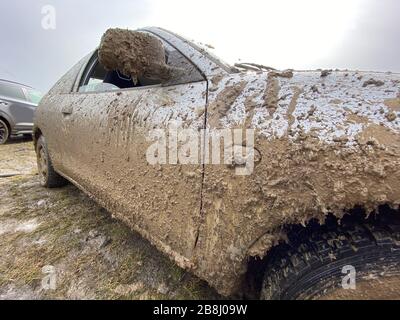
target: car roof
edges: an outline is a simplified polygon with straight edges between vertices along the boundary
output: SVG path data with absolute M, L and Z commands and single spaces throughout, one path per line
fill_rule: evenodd
M 24 87 L 34 89 L 31 86 L 27 85 L 17 82 L 9 80 L 4 79 L 0 79 L 0 82 L 10 83 L 11 84 L 18 85 Z

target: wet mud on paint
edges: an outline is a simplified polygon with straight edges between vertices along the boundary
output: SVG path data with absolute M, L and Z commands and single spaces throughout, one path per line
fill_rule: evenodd
M 116 28 L 114 29 L 108 29 L 103 36 L 98 50 L 99 62 L 108 70 L 118 70 L 127 76 L 131 76 L 136 84 L 139 78 L 145 78 L 153 80 L 162 80 L 167 81 L 173 71 L 166 63 L 166 59 L 165 50 L 161 41 L 155 37 L 147 33 L 123 29 Z
M 327 214 L 331 213 L 340 218 L 346 211 L 358 206 L 364 207 L 369 214 L 380 205 L 387 204 L 396 209 L 400 203 L 400 151 L 400 123 L 397 110 L 400 93 L 400 76 L 396 74 L 349 72 L 300 72 L 293 71 L 284 78 L 275 72 L 241 74 L 222 79 L 218 89 L 210 92 L 209 99 L 211 106 L 229 102 L 230 107 L 220 108 L 225 111 L 216 119 L 211 116 L 210 126 L 229 128 L 250 127 L 256 129 L 255 147 L 263 157 L 249 177 L 237 177 L 230 168 L 206 166 L 203 199 L 205 221 L 201 228 L 198 247 L 201 274 L 224 294 L 234 291 L 240 274 L 246 272 L 246 261 L 249 256 L 264 257 L 272 246 L 285 239 L 285 234 L 281 230 L 283 225 L 304 224 L 316 217 L 322 224 Z M 236 92 L 233 103 L 230 92 Z M 212 265 L 207 261 L 215 261 Z

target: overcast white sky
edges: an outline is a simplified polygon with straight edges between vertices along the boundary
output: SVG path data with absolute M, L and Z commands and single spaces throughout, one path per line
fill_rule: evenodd
M 343 68 L 400 72 L 400 0 L 264 0 L 260 1 L 188 0 L 52 0 L 0 0 L 0 77 L 26 83 L 45 92 L 78 60 L 97 46 L 103 32 L 109 27 L 136 28 L 147 26 L 160 26 L 197 41 L 213 45 L 216 49 L 215 53 L 228 62 L 247 61 L 256 62 L 279 68 L 311 69 L 318 68 Z M 43 5 L 53 5 L 56 11 L 56 28 L 52 30 L 43 30 L 42 25 L 43 16 L 41 12 Z

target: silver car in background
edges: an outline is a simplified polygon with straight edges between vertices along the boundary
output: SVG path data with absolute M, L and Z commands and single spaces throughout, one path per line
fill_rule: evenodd
M 42 94 L 38 91 L 28 86 L 14 82 L 0 79 L 0 144 L 4 144 L 11 135 L 17 135 L 22 134 L 30 136 L 32 133 L 34 112 L 38 104 L 42 97 Z

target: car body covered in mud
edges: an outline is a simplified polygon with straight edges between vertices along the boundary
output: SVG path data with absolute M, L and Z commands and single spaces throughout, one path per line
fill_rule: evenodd
M 341 218 L 347 210 L 361 205 L 368 214 L 383 204 L 397 209 L 400 203 L 400 75 L 395 73 L 344 71 L 280 71 L 260 66 L 246 69 L 230 67 L 202 48 L 169 31 L 157 27 L 136 31 L 158 39 L 165 50 L 168 67 L 179 72 L 158 82 L 156 78 L 143 79 L 130 72 L 131 62 L 105 68 L 100 61 L 109 61 L 110 48 L 114 48 L 118 59 L 124 59 L 124 51 L 118 49 L 118 42 L 110 44 L 103 41 L 98 50 L 84 58 L 62 77 L 42 100 L 36 112 L 35 127 L 35 144 L 43 135 L 54 172 L 72 182 L 169 256 L 180 266 L 203 278 L 225 296 L 240 290 L 250 261 L 254 257 L 263 258 L 271 248 L 286 239 L 285 226 L 306 224 L 316 218 L 322 225 L 328 214 Z M 213 164 L 206 160 L 170 163 L 149 163 L 147 154 L 154 141 L 150 137 L 156 128 L 165 130 L 171 127 L 195 130 L 203 135 L 221 129 L 254 129 L 254 142 L 248 145 L 245 139 L 235 143 L 244 149 L 253 148 L 254 166 L 249 174 L 238 174 L 237 169 L 244 164 L 234 159 L 229 163 Z

